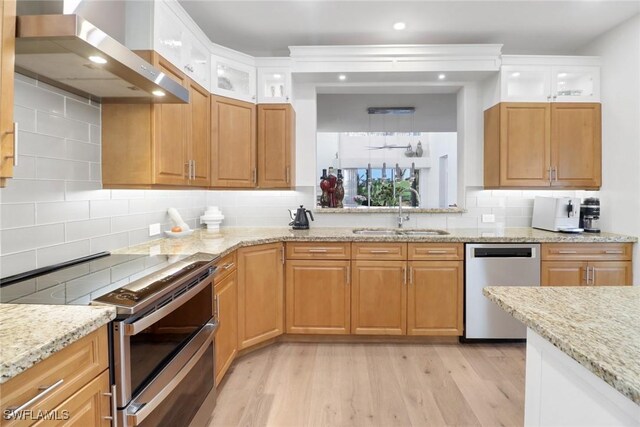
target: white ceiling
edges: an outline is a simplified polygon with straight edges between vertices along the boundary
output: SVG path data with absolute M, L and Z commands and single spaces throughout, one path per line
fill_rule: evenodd
M 504 44 L 503 53 L 518 54 L 571 54 L 594 38 L 640 12 L 640 0 L 601 0 L 557 1 L 523 0 L 499 1 L 428 1 L 300 0 L 278 1 L 266 0 L 256 1 L 234 0 L 178 0 L 213 42 L 256 56 L 288 56 L 288 46 L 321 45 L 499 43 Z M 399 21 L 407 22 L 407 30 L 393 31 L 392 24 Z

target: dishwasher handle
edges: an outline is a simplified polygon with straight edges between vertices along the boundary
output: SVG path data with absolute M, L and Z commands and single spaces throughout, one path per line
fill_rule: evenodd
M 498 248 L 483 247 L 479 248 L 473 248 L 473 258 L 536 258 L 536 252 L 534 247 L 502 247 Z

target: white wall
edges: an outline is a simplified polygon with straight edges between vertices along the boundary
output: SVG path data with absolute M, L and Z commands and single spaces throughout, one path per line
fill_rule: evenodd
M 607 231 L 640 236 L 640 38 L 640 14 L 599 37 L 581 49 L 579 53 L 586 55 L 596 55 L 602 57 L 601 80 L 603 167 L 602 187 L 600 192 L 602 228 Z M 640 285 L 640 251 L 636 243 L 634 253 L 634 285 Z
M 195 227 L 204 210 L 206 199 L 206 191 L 103 190 L 101 184 L 101 114 L 100 105 L 28 78 L 18 75 L 15 85 L 15 119 L 20 125 L 19 157 L 14 179 L 8 180 L 6 188 L 0 189 L 0 278 L 10 275 L 103 251 L 129 246 L 149 240 L 148 224 L 161 223 L 166 231 L 171 223 L 165 211 L 170 207 L 176 207 L 190 226 Z
M 317 132 L 384 132 L 456 132 L 456 94 L 451 94 L 317 94 Z M 369 115 L 367 111 L 368 107 L 415 107 L 415 113 L 406 115 Z

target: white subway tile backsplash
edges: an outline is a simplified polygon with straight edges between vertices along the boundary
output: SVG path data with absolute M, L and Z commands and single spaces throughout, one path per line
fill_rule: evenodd
M 104 200 L 110 198 L 110 190 L 102 190 L 102 186 L 100 182 L 86 182 L 82 181 L 72 182 L 65 182 L 65 199 L 69 201 L 82 200 Z
M 110 217 L 120 215 L 124 215 L 128 214 L 129 204 L 129 200 L 93 200 L 89 202 L 90 204 L 90 218 Z
M 90 163 L 90 180 L 92 181 L 101 182 L 101 163 Z
M 18 179 L 14 180 L 10 180 L 5 188 L 0 191 L 0 199 L 1 203 L 13 203 L 36 202 L 53 201 L 64 200 L 64 193 L 65 183 L 61 181 L 22 180 Z
M 75 120 L 73 120 L 60 116 L 50 114 L 40 111 L 36 111 L 36 128 L 38 133 L 64 138 L 68 138 L 83 141 L 89 141 L 89 124 Z
M 18 179 L 36 179 L 36 158 L 29 156 L 20 156 L 18 165 L 14 167 L 14 171 L 13 178 Z
M 101 129 L 99 126 L 91 125 L 90 128 L 90 142 L 96 144 L 100 144 L 101 138 Z
M 1 250 L 3 255 L 6 254 L 24 251 L 57 244 L 64 242 L 64 224 L 49 225 L 6 229 L 0 231 L 0 240 L 2 244 Z
M 100 237 L 92 238 L 90 244 L 91 253 L 96 253 L 104 251 L 109 251 L 120 248 L 127 247 L 129 244 L 128 233 L 124 232 L 125 233 L 112 234 Z
M 102 219 L 95 219 L 82 221 L 78 221 L 66 223 L 66 237 L 67 241 L 86 239 L 94 237 L 108 235 L 111 231 L 111 218 L 104 218 Z
M 20 131 L 20 141 L 19 154 L 50 158 L 65 158 L 65 148 L 66 144 L 64 139 L 46 135 L 40 134 L 34 132 Z
M 65 98 L 65 113 L 66 117 L 76 120 L 99 126 L 101 123 L 101 109 L 70 98 Z
M 101 161 L 101 149 L 99 145 L 86 142 L 67 139 L 65 158 L 76 160 L 91 162 L 97 163 Z
M 116 233 L 124 231 L 128 231 L 142 228 L 151 223 L 147 219 L 147 214 L 134 214 L 136 215 L 131 215 L 115 217 L 111 218 L 112 232 Z
M 76 202 L 63 202 L 37 203 L 36 208 L 36 220 L 38 224 L 65 222 L 81 220 L 89 218 L 89 201 L 78 201 Z
M 38 267 L 49 266 L 73 259 L 90 255 L 90 244 L 89 240 L 83 240 L 75 242 L 66 243 L 59 245 L 40 248 L 37 251 L 38 263 Z
M 0 256 L 0 277 L 6 277 L 37 268 L 37 258 L 35 250 L 34 250 L 8 255 L 4 255 Z
M 79 162 L 68 160 L 44 158 L 37 158 L 37 178 L 44 180 L 56 180 L 79 181 L 87 181 L 90 177 L 90 165 L 86 162 Z
M 0 205 L 0 229 L 6 229 L 20 227 L 30 226 L 35 224 L 35 203 L 30 203 L 28 204 L 4 204 Z
M 25 107 L 15 106 L 14 109 L 14 120 L 19 126 L 19 131 L 26 131 L 35 132 L 36 128 L 36 114 L 35 110 L 26 108 Z
M 15 105 L 63 116 L 65 112 L 65 100 L 64 96 L 49 91 L 19 80 L 15 81 Z

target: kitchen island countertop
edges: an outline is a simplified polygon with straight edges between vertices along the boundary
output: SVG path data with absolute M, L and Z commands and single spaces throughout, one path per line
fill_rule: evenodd
M 516 287 L 502 286 L 483 288 L 484 295 L 542 337 L 634 402 L 640 406 L 640 287 Z
M 364 241 L 390 242 L 481 243 L 623 243 L 638 242 L 636 237 L 608 233 L 590 234 L 564 234 L 529 228 L 475 229 L 450 229 L 446 235 L 424 236 L 399 236 L 359 235 L 353 233 L 354 228 L 338 227 L 313 227 L 308 230 L 293 230 L 288 227 L 251 228 L 247 227 L 222 228 L 220 232 L 210 232 L 204 229 L 197 229 L 191 236 L 183 238 L 169 238 L 159 239 L 115 251 L 112 253 L 129 254 L 166 254 L 171 255 L 192 254 L 198 252 L 217 254 L 222 256 L 240 247 L 285 241 L 298 241 L 302 242 L 317 241 L 353 242 Z
M 29 304 L 0 304 L 0 384 L 5 382 L 14 377 L 72 343 L 96 330 L 115 318 L 116 312 L 114 307 L 45 305 Z

